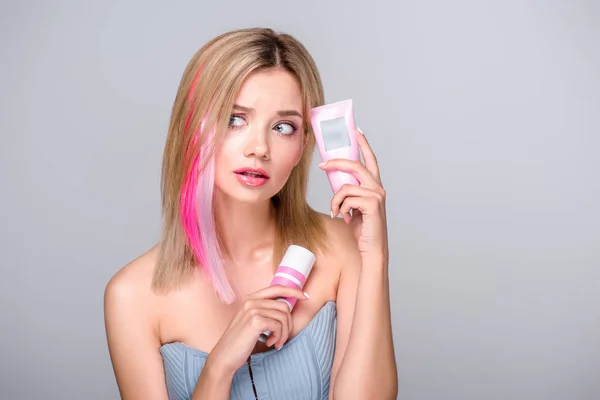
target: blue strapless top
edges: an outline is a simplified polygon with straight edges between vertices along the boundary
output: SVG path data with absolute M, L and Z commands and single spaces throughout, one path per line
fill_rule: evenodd
M 330 377 L 335 347 L 336 329 L 336 303 L 330 300 L 318 312 L 308 325 L 285 343 L 280 350 L 272 349 L 265 352 L 251 355 L 250 360 L 235 373 L 232 383 L 230 400 L 328 400 Z M 192 348 L 180 342 L 166 343 L 160 349 L 163 360 L 169 399 L 174 400 L 190 399 L 209 353 Z

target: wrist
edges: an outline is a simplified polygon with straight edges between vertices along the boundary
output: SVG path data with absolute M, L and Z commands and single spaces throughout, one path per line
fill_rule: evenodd
M 214 379 L 219 380 L 217 381 L 226 380 L 231 381 L 236 371 L 224 364 L 217 358 L 211 355 L 210 353 L 203 368 L 203 370 L 211 380 Z
M 363 255 L 361 264 L 363 268 L 362 269 L 372 270 L 387 271 L 389 261 L 388 253 L 383 252 L 376 254 Z
M 219 358 L 209 355 L 202 370 L 192 396 L 191 400 L 218 399 L 229 399 L 231 386 L 234 374 L 221 363 Z

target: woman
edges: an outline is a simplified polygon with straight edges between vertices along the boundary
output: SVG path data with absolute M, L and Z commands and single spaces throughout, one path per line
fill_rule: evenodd
M 338 159 L 321 166 L 323 170 L 337 169 L 354 173 L 362 184 L 345 186 L 331 197 L 331 215 L 321 215 L 309 207 L 305 198 L 314 140 L 308 117 L 310 108 L 324 104 L 323 90 L 317 69 L 307 50 L 293 37 L 266 29 L 246 29 L 226 33 L 208 42 L 192 59 L 184 72 L 173 108 L 162 171 L 163 226 L 160 243 L 118 271 L 108 284 L 105 293 L 105 319 L 109 349 L 120 392 L 124 399 L 367 399 L 396 399 L 397 377 L 391 329 L 388 284 L 388 253 L 384 190 L 380 182 L 376 159 L 362 134 L 356 135 L 366 164 Z M 302 245 L 315 253 L 317 261 L 303 291 L 280 286 L 266 287 L 289 244 Z M 285 304 L 274 299 L 283 295 L 300 299 L 291 313 Z M 266 328 L 273 332 L 266 344 L 256 340 Z

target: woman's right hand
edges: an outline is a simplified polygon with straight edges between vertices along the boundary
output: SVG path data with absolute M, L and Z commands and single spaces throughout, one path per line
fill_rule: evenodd
M 272 333 L 265 344 L 269 347 L 273 345 L 278 349 L 286 342 L 293 328 L 291 313 L 286 303 L 275 299 L 281 297 L 293 297 L 301 300 L 308 299 L 301 290 L 280 285 L 273 285 L 249 295 L 242 300 L 240 308 L 211 352 L 207 360 L 213 367 L 217 365 L 218 369 L 228 374 L 233 374 L 247 361 L 255 346 L 261 333 L 269 329 Z

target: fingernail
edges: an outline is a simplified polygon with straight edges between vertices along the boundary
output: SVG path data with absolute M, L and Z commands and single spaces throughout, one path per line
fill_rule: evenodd
M 333 213 L 334 212 L 330 211 L 331 218 L 333 219 L 334 217 Z
M 309 299 L 310 299 L 310 296 L 305 292 L 303 292 L 306 298 Z
M 326 162 L 322 162 L 318 165 L 319 167 L 320 168 L 321 168 L 326 165 Z
M 364 135 L 363 131 L 358 127 L 357 128 L 357 129 L 361 135 Z

